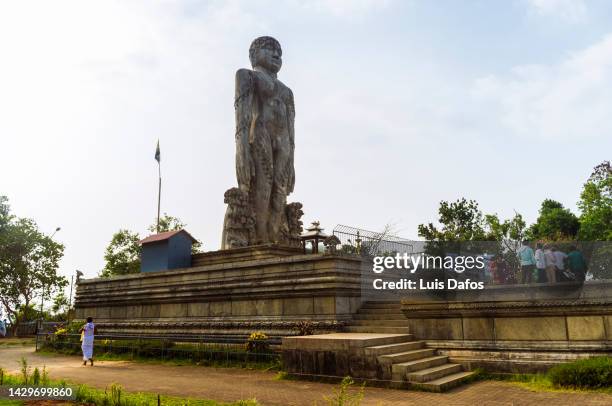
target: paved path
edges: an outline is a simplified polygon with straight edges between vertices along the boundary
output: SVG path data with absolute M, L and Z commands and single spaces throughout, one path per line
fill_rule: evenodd
M 243 370 L 236 368 L 215 368 L 192 366 L 176 366 L 118 361 L 105 361 L 96 363 L 95 367 L 81 366 L 80 357 L 36 354 L 31 347 L 0 347 L 0 366 L 14 372 L 18 371 L 18 361 L 23 355 L 33 367 L 46 365 L 53 379 L 65 378 L 70 381 L 87 384 L 102 389 L 111 383 L 118 382 L 128 391 L 139 391 L 224 401 L 255 398 L 264 405 L 293 406 L 311 406 L 316 403 L 324 406 L 323 395 L 331 395 L 334 388 L 331 384 L 284 380 L 277 381 L 273 372 Z M 590 393 L 533 392 L 509 383 L 494 381 L 480 381 L 443 394 L 375 388 L 366 388 L 363 406 L 433 405 L 438 406 L 482 405 L 501 406 L 535 405 L 539 406 L 550 405 L 560 406 L 565 405 L 612 405 L 612 395 Z

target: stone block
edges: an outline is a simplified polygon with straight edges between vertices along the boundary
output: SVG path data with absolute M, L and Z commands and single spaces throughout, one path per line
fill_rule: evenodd
M 258 299 L 255 304 L 256 310 L 256 314 L 259 316 L 281 316 L 283 308 L 283 303 L 282 299 Z
M 464 318 L 463 321 L 463 339 L 468 340 L 494 340 L 494 322 L 492 318 Z
M 203 303 L 189 303 L 188 306 L 188 317 L 205 317 L 209 316 L 210 304 L 211 303 L 205 302 Z
M 529 340 L 533 341 L 546 340 L 567 340 L 567 333 L 564 317 L 510 317 L 506 318 L 500 317 L 495 319 L 495 326 L 496 340 Z
M 125 319 L 126 317 L 127 311 L 127 307 L 125 306 L 114 306 L 110 308 L 110 315 L 111 319 Z
M 187 303 L 165 303 L 161 304 L 160 311 L 160 317 L 163 318 L 187 317 Z
M 232 309 L 232 305 L 230 301 L 220 301 L 216 302 L 210 302 L 210 316 L 216 317 L 225 316 L 230 316 Z
M 462 339 L 462 320 L 459 318 L 441 318 L 439 319 L 409 319 L 408 324 L 411 333 L 412 333 L 419 339 Z
M 307 297 L 305 298 L 287 298 L 283 299 L 283 315 L 313 315 L 313 297 Z
M 138 305 L 128 305 L 130 306 L 126 306 L 126 312 L 125 317 L 128 319 L 137 319 L 142 317 L 142 306 Z
M 158 304 L 153 304 L 151 305 L 143 305 L 142 308 L 142 317 L 145 318 L 159 318 L 160 316 L 160 305 Z
M 256 315 L 256 309 L 255 300 L 238 300 L 231 302 L 231 314 L 234 316 L 249 316 Z
M 567 323 L 568 335 L 570 340 L 606 340 L 606 333 L 604 323 L 604 318 L 601 316 L 573 316 L 571 317 L 567 316 Z
M 95 309 L 96 314 L 96 318 L 99 319 L 106 319 L 110 318 L 110 308 L 108 307 L 99 307 Z M 87 312 L 88 309 L 85 310 L 84 318 L 89 317 L 88 310 Z
M 327 315 L 331 314 L 335 314 L 336 305 L 336 301 L 334 297 L 314 297 L 314 314 L 319 315 L 323 314 Z
M 602 317 L 604 317 L 604 324 L 607 337 L 608 340 L 612 340 L 612 315 L 607 315 Z

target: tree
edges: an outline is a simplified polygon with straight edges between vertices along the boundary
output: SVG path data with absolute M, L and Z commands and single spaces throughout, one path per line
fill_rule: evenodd
M 164 212 L 164 215 L 160 217 L 159 224 L 159 233 L 164 232 L 173 231 L 183 229 L 186 227 L 186 224 L 182 222 L 179 218 L 171 216 Z M 157 225 L 156 223 L 149 226 L 148 229 L 151 233 L 157 233 Z
M 52 314 L 52 318 L 57 321 L 63 321 L 67 320 L 67 316 L 69 311 L 69 305 L 70 307 L 69 299 L 64 292 L 60 292 L 53 298 L 51 310 Z
M 140 270 L 140 253 L 141 249 L 139 244 L 140 238 L 139 234 L 126 229 L 122 229 L 115 233 L 105 251 L 104 258 L 106 262 L 105 266 L 100 274 L 101 277 L 106 277 L 138 273 Z
M 421 223 L 418 227 L 418 235 L 429 241 L 449 242 L 468 241 L 474 240 L 481 241 L 486 240 L 485 224 L 483 215 L 478 206 L 477 202 L 473 200 L 468 200 L 462 198 L 454 202 L 441 201 L 438 212 L 439 214 L 439 223 L 443 226 L 439 229 L 431 223 L 426 225 Z
M 581 211 L 580 220 L 580 229 L 578 235 L 579 239 L 583 241 L 612 241 L 612 167 L 609 161 L 605 161 L 594 168 L 593 172 L 583 187 L 578 206 Z
M 67 280 L 57 273 L 59 262 L 63 254 L 64 247 L 39 231 L 37 225 L 32 219 L 18 218 L 10 214 L 7 197 L 0 197 L 0 303 L 13 322 L 15 327 L 22 321 L 23 317 L 18 317 L 21 309 L 31 309 L 34 298 L 40 293 L 45 298 L 50 297 L 52 293 L 67 285 Z M 27 319 L 32 316 L 27 312 L 22 312 Z
M 542 203 L 536 223 L 532 224 L 529 228 L 527 232 L 529 239 L 538 240 L 550 240 L 555 241 L 566 240 L 570 240 L 575 238 L 578 232 L 580 225 L 578 218 L 568 209 L 564 208 L 562 204 L 556 201 L 549 199 L 545 199 Z
M 141 238 L 139 234 L 126 229 L 122 229 L 115 233 L 105 251 L 104 259 L 106 263 L 105 266 L 99 275 L 101 277 L 108 277 L 120 275 L 140 273 L 140 258 L 141 248 L 139 242 Z M 186 224 L 182 222 L 179 218 L 164 214 L 160 219 L 160 232 L 176 231 L 185 228 Z M 197 253 L 201 245 L 199 242 L 192 244 L 192 252 Z M 154 223 L 147 228 L 150 232 L 155 233 L 158 225 Z
M 439 217 L 440 229 L 431 223 L 419 225 L 418 232 L 427 242 L 425 252 L 431 255 L 446 255 L 450 253 L 468 252 L 479 253 L 487 252 L 503 256 L 511 268 L 518 268 L 517 254 L 521 241 L 525 239 L 526 229 L 526 224 L 522 216 L 517 212 L 512 218 L 501 221 L 497 214 L 483 214 L 476 201 L 463 198 L 453 202 L 441 201 L 439 209 Z

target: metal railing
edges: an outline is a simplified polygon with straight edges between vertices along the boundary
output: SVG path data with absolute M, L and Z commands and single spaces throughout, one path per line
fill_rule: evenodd
M 339 224 L 334 228 L 333 233 L 340 241 L 341 245 L 341 251 L 349 253 L 367 256 L 388 255 L 399 253 L 401 254 L 405 253 L 412 254 L 415 252 L 415 246 L 418 242 L 413 241 L 392 235 L 387 231 L 375 232 Z
M 243 337 L 195 336 L 162 336 L 112 335 L 100 334 L 95 336 L 94 343 L 94 358 L 101 355 L 132 359 L 185 360 L 189 360 L 196 363 L 211 364 L 225 366 L 247 365 L 252 364 L 271 365 L 280 363 L 280 354 L 276 349 L 282 343 L 279 338 L 252 341 L 250 351 L 247 347 L 248 339 Z M 36 351 L 43 350 L 73 355 L 81 354 L 81 334 L 65 334 L 43 333 L 36 336 Z

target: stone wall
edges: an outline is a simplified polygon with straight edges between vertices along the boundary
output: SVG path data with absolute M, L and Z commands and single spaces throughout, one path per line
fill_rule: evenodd
M 480 367 L 501 372 L 532 372 L 546 369 L 559 362 L 598 355 L 612 355 L 612 283 L 605 281 L 593 281 L 580 284 L 492 286 L 480 292 L 454 292 L 452 297 L 445 301 L 416 296 L 402 300 L 401 308 L 411 332 L 419 339 L 426 340 L 429 346 L 438 348 L 440 352 L 471 368 Z
M 278 247 L 253 247 L 248 255 L 248 249 L 227 250 L 195 257 L 191 268 L 102 279 L 80 280 L 76 295 L 76 317 L 82 319 L 88 316 L 93 317 L 102 333 L 131 333 L 157 335 L 186 334 L 248 334 L 254 331 L 263 331 L 271 335 L 291 335 L 297 333 L 293 329 L 296 323 L 303 320 L 311 320 L 319 331 L 337 331 L 361 305 L 359 280 L 361 259 L 351 256 L 329 255 L 298 255 L 290 249 L 278 254 Z

